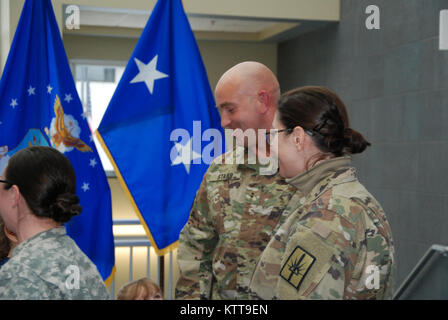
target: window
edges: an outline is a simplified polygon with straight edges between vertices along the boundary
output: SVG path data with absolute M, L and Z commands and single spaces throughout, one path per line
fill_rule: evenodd
M 83 110 L 92 132 L 96 131 L 121 78 L 125 68 L 125 62 L 112 62 L 94 61 L 72 60 L 71 63 L 77 90 L 83 106 Z M 114 174 L 114 170 L 112 165 L 95 135 L 93 135 L 95 144 L 97 149 L 104 169 L 109 176 Z

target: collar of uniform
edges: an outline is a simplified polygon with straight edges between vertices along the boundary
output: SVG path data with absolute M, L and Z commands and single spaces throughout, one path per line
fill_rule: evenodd
M 21 243 L 13 250 L 11 258 L 12 257 L 14 257 L 27 248 L 31 247 L 35 244 L 41 241 L 51 238 L 55 238 L 57 237 L 66 235 L 66 232 L 65 227 L 61 226 L 44 231 L 37 234 L 32 237 Z
M 286 182 L 294 186 L 305 196 L 309 194 L 313 189 L 317 185 L 322 181 L 332 175 L 336 172 L 345 171 L 350 168 L 351 161 L 351 157 L 348 156 L 344 157 L 340 157 L 334 158 L 321 162 L 313 167 L 309 170 L 298 175 L 292 178 L 285 179 Z
M 241 168 L 247 168 L 251 169 L 255 171 L 259 174 L 261 169 L 264 169 L 265 173 L 263 175 L 274 175 L 276 174 L 278 170 L 274 172 L 267 174 L 266 173 L 271 171 L 273 171 L 269 169 L 270 163 L 264 164 L 260 163 L 259 161 L 259 157 L 250 149 L 246 147 L 238 147 L 235 152 L 236 152 L 237 156 L 239 155 L 243 157 L 244 161 L 243 163 L 239 163 L 238 166 Z M 240 154 L 243 153 L 242 155 Z

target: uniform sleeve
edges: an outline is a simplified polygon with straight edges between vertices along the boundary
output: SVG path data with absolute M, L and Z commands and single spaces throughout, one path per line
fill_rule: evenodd
M 45 284 L 37 278 L 35 279 L 29 279 L 17 276 L 13 278 L 5 280 L 0 280 L 0 300 L 47 300 L 52 299 L 52 290 L 58 289 L 56 288 L 50 288 Z
M 304 226 L 300 226 L 288 242 L 285 249 L 285 255 L 281 262 L 280 275 L 278 286 L 279 299 L 341 299 L 344 289 L 344 272 L 338 267 L 340 254 L 336 248 L 313 230 Z
M 357 198 L 333 195 L 328 201 L 329 205 L 325 208 L 319 208 L 319 202 L 325 203 L 324 195 L 303 213 L 294 231 L 287 240 L 284 254 L 281 263 L 278 290 L 280 299 L 347 299 L 351 300 L 380 299 L 388 299 L 392 297 L 395 268 L 394 263 L 394 251 L 390 228 L 381 206 L 372 198 L 368 196 Z
M 346 297 L 348 299 L 377 300 L 391 299 L 393 294 L 394 265 L 390 255 L 389 256 L 390 249 L 387 247 L 385 239 L 379 235 L 365 239 L 366 246 L 362 251 L 357 267 L 361 268 L 361 273 L 359 279 L 353 278 L 348 285 Z
M 339 206 L 333 209 L 319 208 L 314 204 L 303 212 L 302 216 L 286 244 L 285 251 L 281 264 L 279 284 L 278 290 L 280 299 L 304 299 L 329 300 L 346 299 L 346 293 L 347 285 L 353 277 L 360 246 L 360 240 L 359 233 L 363 234 L 362 222 L 357 223 L 353 220 L 347 218 L 345 206 Z
M 395 273 L 394 250 L 390 227 L 383 211 L 381 207 L 374 202 L 368 206 L 364 205 L 361 201 L 356 201 L 364 210 L 365 214 L 363 224 L 364 230 L 360 244 L 360 252 L 352 281 L 348 285 L 347 294 L 347 298 L 352 299 L 371 299 L 377 300 L 386 299 L 391 299 L 393 294 Z
M 360 218 L 351 221 L 341 218 L 338 230 L 333 230 L 330 236 L 326 239 L 326 243 L 335 249 L 328 271 L 318 283 L 310 294 L 308 299 L 336 299 L 359 300 L 373 300 L 390 299 L 393 293 L 394 265 L 394 254 L 389 227 L 382 210 L 371 205 L 368 207 L 356 201 L 351 203 L 350 210 Z
M 180 234 L 178 250 L 178 261 L 180 276 L 176 286 L 175 295 L 176 299 L 211 299 L 212 273 L 212 253 L 218 239 L 215 229 L 215 222 L 211 219 L 207 193 L 207 175 L 206 173 L 198 191 L 191 210 L 189 219 L 187 223 Z

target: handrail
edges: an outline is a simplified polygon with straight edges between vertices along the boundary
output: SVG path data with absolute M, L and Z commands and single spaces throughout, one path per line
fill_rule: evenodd
M 413 269 L 395 293 L 392 300 L 398 300 L 409 286 L 410 286 L 412 282 L 417 276 L 425 267 L 434 255 L 434 254 L 439 253 L 443 254 L 444 256 L 448 256 L 448 246 L 444 246 L 436 244 L 433 244 L 426 252 Z
M 116 247 L 128 247 L 133 246 L 131 247 L 138 246 L 146 246 L 150 247 L 151 245 L 150 241 L 149 240 L 142 237 L 143 238 L 139 238 L 135 237 L 136 238 L 128 239 L 115 239 L 114 242 Z
M 137 219 L 113 219 L 113 225 L 139 225 L 140 223 L 141 222 Z
M 133 247 L 148 247 L 146 262 L 147 266 L 146 274 L 149 278 L 151 265 L 150 262 L 150 255 L 149 250 L 152 245 L 148 238 L 143 235 L 138 236 L 115 236 L 114 241 L 115 247 L 130 247 L 129 262 L 129 281 L 133 281 Z M 156 271 L 156 282 L 163 290 L 164 284 L 164 262 L 165 256 L 157 258 Z M 168 286 L 168 290 L 167 294 L 169 300 L 173 295 L 173 256 L 171 251 L 169 254 L 169 265 Z M 113 226 L 122 225 L 140 225 L 140 221 L 137 219 L 113 219 Z M 114 296 L 115 290 L 115 276 L 111 286 L 111 295 Z

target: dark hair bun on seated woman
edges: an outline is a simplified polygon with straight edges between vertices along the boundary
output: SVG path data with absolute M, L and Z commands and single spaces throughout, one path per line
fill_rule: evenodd
M 73 216 L 80 214 L 82 209 L 76 194 L 76 178 L 75 173 L 69 159 L 57 150 L 50 147 L 39 146 L 22 149 L 12 156 L 8 163 L 5 175 L 7 180 L 18 186 L 20 192 L 26 201 L 30 209 L 36 216 L 44 218 L 49 218 L 61 224 L 68 222 Z
M 79 198 L 75 194 L 71 193 L 66 193 L 59 196 L 54 203 L 51 204 L 49 210 L 49 217 L 57 222 L 61 223 L 65 223 L 69 221 L 72 217 L 80 214 L 82 210 L 81 206 L 79 203 Z

